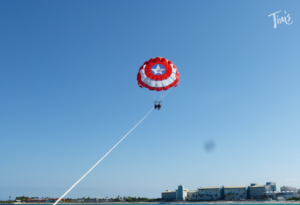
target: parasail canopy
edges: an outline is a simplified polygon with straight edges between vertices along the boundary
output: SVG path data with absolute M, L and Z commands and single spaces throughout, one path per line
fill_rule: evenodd
M 172 61 L 165 59 L 167 58 L 155 57 L 157 58 L 152 58 L 148 61 L 147 61 L 141 66 L 137 75 L 137 79 L 139 87 L 143 88 L 143 87 L 147 88 L 152 91 L 158 91 L 167 90 L 172 87 L 176 87 L 179 83 L 180 75 L 177 68 L 172 62 Z

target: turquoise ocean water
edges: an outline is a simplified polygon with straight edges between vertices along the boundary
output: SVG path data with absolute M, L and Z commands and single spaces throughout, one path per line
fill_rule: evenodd
M 195 204 L 208 205 L 212 204 L 225 205 L 243 205 L 241 204 L 252 205 L 270 205 L 287 204 L 300 204 L 300 202 L 286 202 L 282 201 L 284 202 L 270 203 L 263 203 L 259 202 L 255 203 L 246 202 L 236 203 L 219 203 L 221 202 L 213 203 L 209 203 L 193 202 L 175 203 L 162 203 L 164 202 L 152 204 L 146 204 L 149 205 L 166 204 L 178 205 L 187 204 Z M 80 204 L 74 203 L 77 205 L 81 205 L 96 204 L 94 203 L 86 203 Z M 111 203 L 103 204 L 101 202 L 101 205 L 111 205 L 115 203 Z M 123 204 L 119 203 L 121 204 L 116 204 L 119 205 L 131 205 L 129 203 Z M 23 204 L 30 205 L 37 205 L 37 203 L 35 204 L 29 204 L 25 203 Z M 12 205 L 10 204 L 1 204 L 4 205 Z M 53 203 L 47 203 L 47 204 L 51 205 Z M 131 204 L 136 204 L 138 203 L 131 203 Z M 45 204 L 46 203 L 41 203 L 41 204 Z M 70 205 L 72 204 L 71 202 Z

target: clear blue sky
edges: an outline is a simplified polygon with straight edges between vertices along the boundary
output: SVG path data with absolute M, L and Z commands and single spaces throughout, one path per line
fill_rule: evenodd
M 106 158 L 79 184 L 66 197 L 98 197 L 135 196 L 160 197 L 160 192 L 169 189 L 173 190 L 180 184 L 192 190 L 198 187 L 225 185 L 248 185 L 252 182 L 263 184 L 267 181 L 276 181 L 279 188 L 282 184 L 300 187 L 299 160 L 300 128 L 299 124 L 300 116 L 300 57 L 299 25 L 300 1 L 124 1 L 0 1 L 0 8 L 0 183 L 0 200 L 21 195 L 45 197 L 59 197 L 72 185 L 144 116 L 154 106 L 150 91 L 138 87 L 136 77 L 139 67 L 152 57 L 163 56 L 173 61 L 181 74 L 180 84 L 164 100 L 162 110 L 153 112 Z M 292 25 L 280 24 L 275 30 L 272 17 L 267 16 L 281 10 L 280 16 L 289 14 L 293 21 Z M 209 142 L 214 142 L 214 149 L 206 151 L 204 145 Z

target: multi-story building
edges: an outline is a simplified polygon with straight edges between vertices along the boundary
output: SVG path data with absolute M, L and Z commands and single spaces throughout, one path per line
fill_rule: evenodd
M 280 190 L 281 192 L 286 191 L 294 191 L 292 192 L 297 191 L 297 188 L 296 187 L 288 186 L 283 186 L 279 188 L 281 189 Z
M 199 200 L 198 197 L 198 190 L 189 190 L 187 193 L 187 200 Z
M 186 189 L 182 186 L 184 185 L 179 185 L 177 190 L 176 191 L 176 200 L 177 200 L 181 201 L 186 200 L 188 191 L 188 189 Z
M 198 189 L 198 195 L 200 198 L 200 200 L 218 200 L 222 199 L 224 195 L 223 192 L 224 187 L 222 186 L 218 187 L 202 187 Z
M 190 200 L 207 201 L 213 201 L 223 199 L 223 186 L 219 187 L 206 187 L 198 188 L 197 190 L 193 191 L 188 191 L 187 199 Z
M 182 186 L 184 185 L 179 185 L 177 190 L 173 191 L 167 190 L 164 192 L 162 192 L 162 199 L 165 200 L 177 200 L 181 201 L 186 200 L 188 191 L 188 189 L 186 189 Z
M 165 190 L 167 191 L 163 192 L 162 193 L 162 199 L 165 200 L 169 200 L 167 201 L 174 200 L 176 199 L 176 191 Z
M 168 190 L 162 193 L 162 200 L 177 200 L 181 201 L 186 200 L 199 201 L 203 201 L 228 200 L 244 200 L 248 198 L 255 199 L 261 199 L 266 196 L 266 192 L 276 192 L 276 182 L 267 182 L 266 185 L 258 185 L 252 182 L 251 186 L 229 186 L 223 187 L 225 186 L 213 187 L 202 187 L 195 190 L 189 190 L 184 188 L 183 185 L 179 185 L 177 190 L 173 191 Z
M 276 188 L 276 183 L 274 182 L 266 182 L 266 185 L 271 187 L 267 189 L 269 189 L 269 191 L 277 191 Z
M 224 196 L 225 200 L 246 200 L 244 199 L 248 198 L 248 192 L 249 186 L 225 186 L 224 189 Z
M 266 185 L 258 185 L 255 183 L 251 183 L 251 186 L 249 187 L 250 191 L 249 194 L 250 192 L 250 198 L 253 199 L 261 199 L 263 197 L 264 193 L 266 193 L 268 191 L 276 191 L 276 183 L 274 182 L 267 182 Z
M 296 190 L 290 191 L 280 191 L 282 192 L 275 191 L 277 192 L 273 191 L 267 191 L 265 194 L 270 198 L 274 200 L 285 200 L 289 198 L 298 198 L 299 196 L 297 189 Z

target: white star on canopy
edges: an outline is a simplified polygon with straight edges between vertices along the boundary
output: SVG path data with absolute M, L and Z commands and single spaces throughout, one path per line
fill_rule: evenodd
M 151 69 L 154 73 L 155 71 L 155 74 L 159 73 L 160 74 L 164 74 L 162 72 L 166 69 L 162 68 L 162 70 L 159 65 L 159 64 L 156 65 L 158 66 L 154 69 L 155 68 Z

